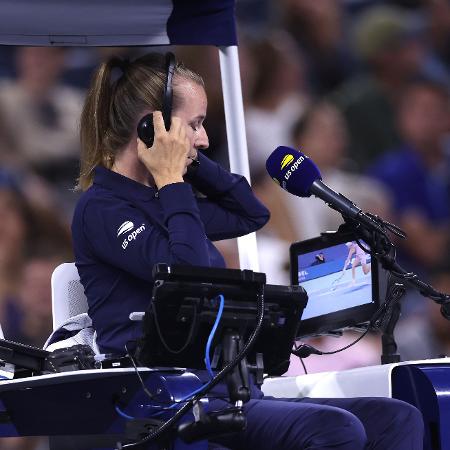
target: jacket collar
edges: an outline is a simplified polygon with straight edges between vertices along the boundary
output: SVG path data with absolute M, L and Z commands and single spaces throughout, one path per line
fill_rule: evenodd
M 94 174 L 94 185 L 102 186 L 127 199 L 135 200 L 150 201 L 157 197 L 157 188 L 146 186 L 120 174 L 112 171 L 102 166 L 96 166 Z

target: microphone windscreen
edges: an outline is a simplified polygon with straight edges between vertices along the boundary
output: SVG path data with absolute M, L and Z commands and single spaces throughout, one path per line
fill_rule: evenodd
M 292 194 L 302 197 L 309 197 L 311 194 L 310 189 L 314 181 L 321 180 L 321 175 L 319 169 L 311 159 L 299 151 L 286 146 L 278 146 L 268 158 L 266 162 L 266 167 L 267 171 L 273 180 L 278 183 L 281 187 Z

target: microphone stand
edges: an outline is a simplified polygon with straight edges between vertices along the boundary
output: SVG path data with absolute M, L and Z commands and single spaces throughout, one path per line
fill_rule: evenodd
M 400 298 L 405 294 L 405 288 L 403 283 L 394 282 L 391 286 L 388 287 L 388 291 L 385 302 L 383 304 L 375 314 L 371 322 L 371 327 L 382 330 L 382 345 L 381 364 L 395 363 L 400 362 L 400 356 L 397 352 L 397 346 L 394 335 L 394 330 L 401 313 L 401 309 Z
M 395 248 L 390 239 L 388 233 L 392 233 L 401 238 L 405 239 L 406 235 L 399 227 L 386 221 L 375 215 L 361 212 L 366 220 L 359 221 L 358 216 L 351 218 L 343 216 L 345 223 L 339 227 L 339 231 L 352 231 L 363 240 L 368 243 L 372 250 L 372 255 L 393 278 L 387 292 L 386 299 L 371 321 L 371 327 L 382 329 L 382 353 L 381 360 L 382 364 L 400 362 L 400 357 L 397 353 L 397 347 L 393 333 L 401 312 L 400 299 L 406 291 L 405 284 L 410 286 L 419 291 L 421 295 L 430 298 L 441 306 L 441 314 L 450 321 L 450 295 L 439 292 L 430 285 L 421 280 L 415 273 L 406 271 L 396 261 L 396 253 Z

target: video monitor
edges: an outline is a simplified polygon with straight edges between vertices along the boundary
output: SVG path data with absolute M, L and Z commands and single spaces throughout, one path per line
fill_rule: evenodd
M 324 334 L 348 328 L 359 328 L 368 322 L 380 305 L 380 292 L 384 293 L 386 277 L 378 263 L 371 257 L 370 248 L 366 242 L 359 240 L 360 246 L 352 233 L 333 232 L 324 234 L 316 238 L 292 244 L 290 248 L 291 272 L 291 281 L 293 285 L 300 285 L 305 289 L 308 295 L 308 303 L 303 314 L 298 333 L 299 337 Z

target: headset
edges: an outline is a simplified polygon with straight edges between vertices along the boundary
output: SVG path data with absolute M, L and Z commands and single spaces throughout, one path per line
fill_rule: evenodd
M 172 102 L 173 94 L 172 82 L 176 64 L 175 55 L 171 52 L 166 52 L 166 79 L 164 88 L 164 92 L 162 114 L 166 130 L 169 130 L 171 125 Z M 154 136 L 153 115 L 151 114 L 146 114 L 139 122 L 137 126 L 137 133 L 139 138 L 145 143 L 148 148 L 153 145 Z

